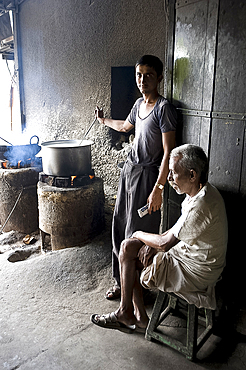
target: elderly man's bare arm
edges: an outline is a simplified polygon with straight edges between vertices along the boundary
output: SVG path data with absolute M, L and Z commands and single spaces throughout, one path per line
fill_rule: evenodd
M 152 248 L 156 249 L 158 251 L 162 251 L 166 252 L 169 250 L 179 242 L 179 239 L 176 238 L 171 231 L 170 229 L 163 234 L 159 235 L 160 234 L 154 234 L 148 233 L 141 231 L 137 231 L 131 236 L 141 241 L 145 244 Z

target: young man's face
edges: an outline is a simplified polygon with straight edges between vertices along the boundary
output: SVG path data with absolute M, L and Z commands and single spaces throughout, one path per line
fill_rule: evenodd
M 183 193 L 189 194 L 190 186 L 191 185 L 189 180 L 190 178 L 186 171 L 178 164 L 180 157 L 172 157 L 174 158 L 170 158 L 169 165 L 169 171 L 168 178 L 167 178 L 169 183 L 174 189 L 178 194 L 185 194 Z
M 153 67 L 150 67 L 146 65 L 138 65 L 136 68 L 136 82 L 139 89 L 142 94 L 148 94 L 152 92 L 157 91 L 158 83 L 162 80 L 162 76 L 157 77 L 157 74 Z

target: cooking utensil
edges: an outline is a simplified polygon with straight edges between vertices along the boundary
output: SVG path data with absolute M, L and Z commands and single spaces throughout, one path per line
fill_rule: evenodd
M 13 146 L 13 144 L 12 144 L 3 138 L 1 136 L 0 139 L 4 141 L 10 145 Z
M 89 132 L 96 121 L 97 120 L 97 116 L 89 127 L 84 136 L 80 143 L 80 146 L 82 144 L 85 139 L 85 138 Z
M 41 151 L 35 157 L 42 157 L 43 171 L 45 174 L 53 176 L 80 176 L 91 173 L 91 144 L 93 144 L 92 140 L 57 140 L 53 141 L 49 141 L 41 143 Z M 82 145 L 80 144 L 83 141 Z
M 24 162 L 31 158 L 35 158 L 35 155 L 40 151 L 41 147 L 42 146 L 38 145 L 39 141 L 39 137 L 37 135 L 33 135 L 30 139 L 30 144 L 24 145 L 16 145 L 6 146 L 6 150 L 3 156 L 7 159 L 14 165 L 18 163 L 18 161 L 24 161 Z M 32 143 L 32 142 L 35 137 L 36 139 L 36 143 Z

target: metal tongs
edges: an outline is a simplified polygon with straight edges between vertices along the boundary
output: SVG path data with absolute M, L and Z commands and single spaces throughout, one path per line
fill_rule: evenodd
M 93 121 L 84 135 L 82 139 L 79 144 L 80 146 L 82 143 L 85 139 L 87 135 L 97 120 L 97 117 L 95 117 L 94 121 Z M 103 110 L 98 108 L 97 108 L 99 112 L 99 117 L 102 118 L 101 115 L 103 115 Z

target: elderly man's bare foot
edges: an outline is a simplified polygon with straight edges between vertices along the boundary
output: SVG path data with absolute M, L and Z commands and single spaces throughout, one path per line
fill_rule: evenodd
M 145 312 L 140 314 L 138 310 L 135 309 L 134 314 L 136 318 L 136 326 L 140 328 L 147 328 L 148 322 L 149 322 L 149 318 Z
M 135 325 L 137 324 L 137 320 L 133 313 L 129 311 L 130 312 L 125 311 L 120 308 L 116 311 L 115 312 L 115 316 L 116 316 L 118 321 L 126 325 Z
M 133 313 L 129 311 L 130 312 L 125 311 L 120 308 L 114 313 L 120 323 L 127 325 L 134 325 L 138 328 L 142 329 L 146 329 L 149 321 L 149 319 L 147 315 L 143 317 L 144 316 L 140 317 L 139 315 L 138 319 L 135 317 Z
M 145 321 L 140 320 L 142 321 L 138 320 L 140 321 L 137 320 L 136 322 L 136 326 L 143 329 L 146 329 L 148 325 L 149 320 L 143 320 Z

